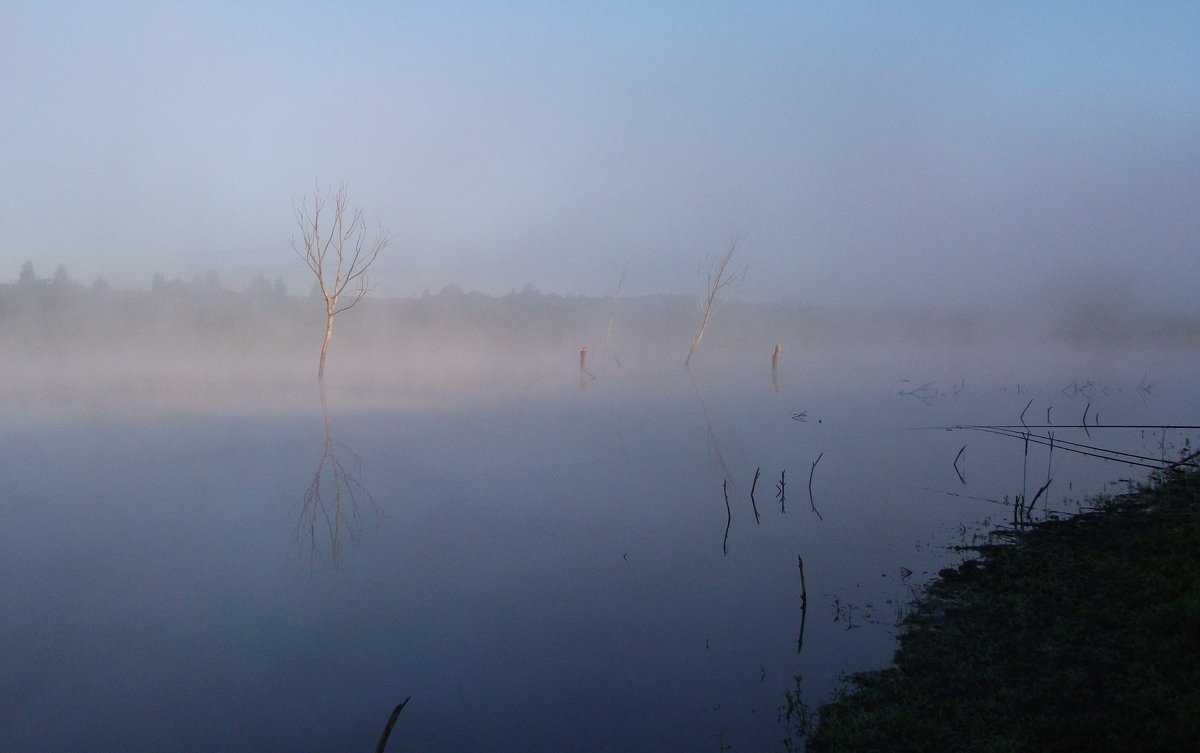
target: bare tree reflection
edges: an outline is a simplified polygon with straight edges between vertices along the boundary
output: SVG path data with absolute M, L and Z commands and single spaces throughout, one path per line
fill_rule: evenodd
M 690 381 L 700 403 L 707 433 L 708 447 L 712 451 L 723 474 L 723 482 L 722 486 L 727 515 L 727 523 L 723 538 L 722 549 L 724 555 L 728 556 L 728 539 L 732 520 L 732 516 L 728 493 L 728 488 L 733 476 L 727 463 L 713 427 L 706 400 L 698 382 L 689 367 L 685 367 Z
M 709 446 L 714 453 L 717 461 L 726 479 L 732 481 L 732 475 L 714 431 L 706 400 L 699 384 L 690 368 L 686 368 L 688 376 L 700 404 L 705 424 Z
M 360 544 L 363 532 L 363 506 L 375 517 L 381 512 L 371 493 L 359 480 L 362 474 L 361 458 L 352 450 L 334 439 L 332 432 L 328 399 L 324 383 L 319 386 L 324 429 L 324 451 L 303 498 L 296 530 L 296 541 L 301 550 L 307 549 L 309 563 L 324 562 L 336 568 L 341 566 L 344 543 Z

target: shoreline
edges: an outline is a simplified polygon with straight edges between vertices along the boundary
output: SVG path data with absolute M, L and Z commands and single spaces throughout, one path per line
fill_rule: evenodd
M 832 700 L 820 707 L 809 751 L 1190 750 L 1200 736 L 1200 477 L 1195 454 L 1127 494 L 1099 499 L 1093 508 L 1076 516 L 1030 524 L 1003 532 L 1006 542 L 964 548 L 978 555 L 942 572 L 916 601 L 903 626 L 892 667 L 850 675 Z

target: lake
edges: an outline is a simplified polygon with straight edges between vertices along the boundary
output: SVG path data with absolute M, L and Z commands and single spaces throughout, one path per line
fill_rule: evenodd
M 1012 499 L 1037 495 L 1032 516 L 1076 511 L 1089 495 L 1146 478 L 1147 469 L 1070 452 L 1067 442 L 1168 460 L 1196 438 L 1196 429 L 1113 428 L 1200 424 L 1200 383 L 1192 352 L 1150 349 L 1073 350 L 1044 345 L 785 347 L 773 376 L 770 349 L 704 344 L 688 372 L 681 353 L 590 353 L 585 373 L 571 349 L 381 373 L 365 361 L 331 355 L 326 413 L 310 366 L 214 368 L 182 381 L 169 364 L 125 382 L 79 385 L 89 372 L 117 373 L 122 365 L 32 364 L 3 394 L 0 460 L 0 739 L 9 751 L 373 751 L 392 707 L 409 697 L 388 750 L 783 750 L 785 693 L 800 691 L 810 706 L 828 697 L 842 674 L 885 665 L 910 595 L 994 527 L 1012 523 Z M 949 426 L 1022 424 L 1055 434 L 1055 449 L 1015 437 Z

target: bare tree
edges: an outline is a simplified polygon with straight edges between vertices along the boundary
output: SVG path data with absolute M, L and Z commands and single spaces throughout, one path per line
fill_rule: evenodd
M 745 275 L 745 267 L 733 271 L 728 267 L 739 245 L 735 240 L 730 242 L 728 250 L 718 259 L 711 258 L 702 263 L 701 268 L 706 277 L 707 291 L 702 322 L 697 334 L 693 339 L 684 366 L 690 366 L 690 361 L 696 349 L 700 343 L 711 318 L 717 293 L 724 288 L 737 283 Z
M 368 235 L 364 215 L 360 208 L 349 209 L 347 188 L 343 182 L 332 196 L 333 204 L 327 208 L 329 197 L 315 190 L 310 206 L 307 196 L 295 209 L 296 222 L 300 230 L 300 242 L 293 236 L 292 247 L 313 273 L 324 301 L 326 312 L 326 328 L 319 359 L 318 378 L 322 382 L 336 314 L 354 307 L 368 292 L 367 271 L 390 241 L 387 231 L 380 225 L 373 237 Z

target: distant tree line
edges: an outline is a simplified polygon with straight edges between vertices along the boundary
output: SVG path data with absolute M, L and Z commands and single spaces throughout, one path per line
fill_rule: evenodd
M 116 288 L 100 277 L 89 286 L 73 281 L 61 265 L 51 278 L 38 277 L 32 263 L 24 263 L 15 282 L 0 283 L 0 342 L 52 347 L 99 346 L 115 342 L 130 347 L 169 347 L 208 342 L 224 347 L 263 349 L 318 347 L 325 312 L 311 300 L 322 296 L 320 290 L 290 296 L 282 279 L 271 280 L 259 273 L 240 291 L 227 288 L 216 271 L 184 280 L 154 273 L 149 289 Z M 599 341 L 591 332 L 606 323 L 607 300 L 544 294 L 530 284 L 501 297 L 466 291 L 450 283 L 437 293 L 426 291 L 417 298 L 365 298 L 359 314 L 346 321 L 347 332 L 373 347 L 403 347 L 416 341 L 445 346 L 494 347 L 561 345 L 573 351 L 588 341 Z
M 157 272 L 152 276 L 150 288 L 152 293 L 184 295 L 196 293 L 232 292 L 224 287 L 218 272 L 211 270 L 206 274 L 194 276 L 190 282 L 177 278 L 168 279 L 163 273 Z M 71 279 L 64 265 L 59 264 L 51 278 L 38 277 L 32 262 L 27 260 L 22 265 L 15 284 L 18 290 L 37 290 L 49 288 L 63 290 L 71 289 L 78 291 L 88 287 Z M 283 298 L 289 293 L 282 277 L 277 277 L 271 282 L 261 270 L 247 284 L 245 293 L 250 296 Z M 91 290 L 104 291 L 110 290 L 111 286 L 105 278 L 98 276 L 90 286 Z
M 0 284 L 0 344 L 95 346 L 116 343 L 131 347 L 169 347 L 175 343 L 211 341 L 225 347 L 259 350 L 293 349 L 298 352 L 318 347 L 326 313 L 312 302 L 321 292 L 289 295 L 283 281 L 258 274 L 240 291 L 229 289 L 215 271 L 186 281 L 155 273 L 149 289 L 118 289 L 100 277 L 88 286 L 74 281 L 61 264 L 50 277 L 38 277 L 32 263 L 25 262 L 15 280 Z M 917 308 L 827 308 L 728 301 L 712 325 L 713 348 L 762 340 L 766 360 L 779 339 L 817 347 L 847 343 L 969 343 L 996 336 L 1029 335 L 1070 342 L 1159 342 L 1179 346 L 1200 345 L 1200 322 L 1186 315 L 1098 316 L 1069 301 L 1048 312 L 1023 311 L 1009 320 L 979 312 Z M 365 298 L 358 314 L 344 322 L 348 334 L 366 347 L 402 350 L 413 345 L 480 348 L 551 347 L 576 355 L 580 347 L 606 344 L 613 302 L 609 299 L 543 293 L 531 284 L 502 296 L 467 291 L 454 284 L 410 298 Z M 613 347 L 620 349 L 632 343 L 683 351 L 695 331 L 696 302 L 694 296 L 654 295 L 624 298 L 612 332 Z

